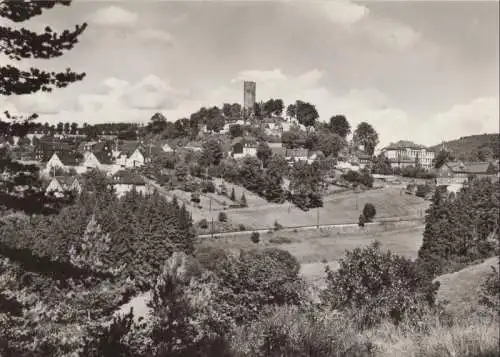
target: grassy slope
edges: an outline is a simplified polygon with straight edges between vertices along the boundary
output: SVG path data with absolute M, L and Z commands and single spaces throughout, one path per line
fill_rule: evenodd
M 499 261 L 499 257 L 494 257 L 486 260 L 482 263 L 470 266 L 456 272 L 440 276 L 436 280 L 440 282 L 441 286 L 438 292 L 438 301 L 449 301 L 447 308 L 454 313 L 466 312 L 467 310 L 474 309 L 478 304 L 478 299 L 480 288 L 486 277 L 491 271 L 491 265 L 498 267 Z

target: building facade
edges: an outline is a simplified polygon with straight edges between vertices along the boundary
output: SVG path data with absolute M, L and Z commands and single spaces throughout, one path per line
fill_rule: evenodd
M 399 141 L 396 143 L 392 143 L 388 146 L 382 149 L 383 154 L 388 158 L 393 168 L 396 167 L 402 168 L 410 166 L 415 166 L 418 164 L 422 167 L 428 169 L 432 168 L 435 155 L 434 151 L 428 150 L 425 146 L 416 144 L 409 141 Z

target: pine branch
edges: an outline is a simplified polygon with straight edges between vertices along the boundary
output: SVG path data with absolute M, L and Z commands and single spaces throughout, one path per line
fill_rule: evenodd
M 49 9 L 53 8 L 57 4 L 67 6 L 71 4 L 71 0 L 38 0 L 34 1 L 26 0 L 4 0 L 0 2 L 0 17 L 3 17 L 15 22 L 22 22 L 27 20 L 31 18 L 42 14 L 42 9 Z
M 31 94 L 40 91 L 51 92 L 54 87 L 61 88 L 67 87 L 71 83 L 82 80 L 85 76 L 85 72 L 80 74 L 73 72 L 68 68 L 65 72 L 48 72 L 40 70 L 36 68 L 32 68 L 28 71 L 24 71 L 10 65 L 4 67 L 0 67 L 0 95 L 25 94 Z
M 78 41 L 78 36 L 81 35 L 88 25 L 84 23 L 81 25 L 76 25 L 74 31 L 66 30 L 59 34 L 55 32 L 48 26 L 45 28 L 44 33 L 39 34 L 35 32 L 23 28 L 19 30 L 4 26 L 0 26 L 0 53 L 3 53 L 13 60 L 20 60 L 23 58 L 36 58 L 47 59 L 62 56 L 65 50 L 71 50 Z

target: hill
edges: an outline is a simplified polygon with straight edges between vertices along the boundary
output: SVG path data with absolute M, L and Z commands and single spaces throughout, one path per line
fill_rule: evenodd
M 451 312 L 456 313 L 465 312 L 478 307 L 479 302 L 478 299 L 481 285 L 491 271 L 491 266 L 498 266 L 499 262 L 498 257 L 492 257 L 479 264 L 472 265 L 453 273 L 443 275 L 435 279 L 441 283 L 437 297 L 438 301 L 448 302 L 447 309 Z
M 443 145 L 450 151 L 451 151 L 456 159 L 468 161 L 487 161 L 491 159 L 498 159 L 500 156 L 500 137 L 498 133 L 493 134 L 487 134 L 467 136 L 431 147 L 429 148 L 437 153 L 440 151 Z

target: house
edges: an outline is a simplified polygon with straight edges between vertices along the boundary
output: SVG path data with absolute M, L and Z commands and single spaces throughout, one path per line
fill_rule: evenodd
M 100 161 L 96 157 L 93 152 L 85 152 L 83 161 L 76 171 L 79 173 L 83 173 L 87 171 L 88 170 L 96 169 L 101 170 L 102 168 Z
M 309 153 L 308 149 L 302 148 L 297 148 L 293 149 L 286 149 L 285 157 L 287 160 L 294 161 L 307 161 L 309 157 Z
M 50 181 L 45 189 L 46 195 L 51 193 L 57 196 L 62 196 L 65 192 L 72 191 L 78 194 L 82 193 L 82 186 L 77 177 L 71 176 L 54 176 Z
M 115 151 L 112 155 L 116 158 L 115 161 L 116 164 L 122 167 L 131 168 L 143 166 L 145 164 L 146 160 L 144 153 L 145 152 L 144 147 L 141 142 L 137 141 L 125 141 L 121 143 L 119 150 Z
M 444 164 L 437 172 L 436 185 L 463 185 L 471 176 L 481 178 L 487 177 L 492 178 L 498 176 L 498 172 L 488 172 L 489 162 L 478 162 L 464 163 L 460 161 L 455 162 L 449 162 Z
M 255 139 L 250 137 L 242 138 L 244 137 L 238 137 L 232 140 L 231 147 L 231 154 L 233 158 L 237 159 L 249 156 L 254 158 L 257 154 L 257 143 Z
M 48 174 L 48 175 L 52 174 L 59 169 L 65 171 L 69 171 L 71 168 L 76 170 L 79 165 L 81 161 L 79 157 L 75 154 L 67 152 L 54 152 L 50 158 L 46 163 L 45 168 L 42 172 L 44 174 Z
M 120 170 L 111 176 L 111 184 L 113 187 L 117 196 L 119 197 L 123 196 L 127 192 L 132 191 L 134 188 L 138 193 L 146 194 L 150 192 L 149 187 L 141 176 L 131 172 L 127 170 Z
M 395 143 L 392 143 L 388 146 L 382 149 L 382 153 L 389 159 L 392 167 L 397 167 L 402 168 L 410 166 L 415 166 L 417 163 L 424 168 L 428 169 L 432 168 L 433 162 L 435 155 L 434 151 L 429 150 L 425 146 L 416 144 L 410 141 L 401 140 Z

